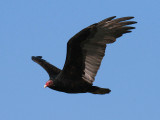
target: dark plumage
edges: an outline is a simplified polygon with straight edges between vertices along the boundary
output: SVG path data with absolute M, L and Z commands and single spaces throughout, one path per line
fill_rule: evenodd
M 114 20 L 115 16 L 113 16 L 90 26 L 82 30 L 70 39 L 67 44 L 67 55 L 65 63 L 65 64 L 62 71 L 58 68 L 43 60 L 41 56 L 32 57 L 32 60 L 39 64 L 40 65 L 48 72 L 50 79 L 51 80 L 47 81 L 45 87 L 48 87 L 55 90 L 64 92 L 69 93 L 84 93 L 89 92 L 95 94 L 105 94 L 110 92 L 110 90 L 105 88 L 101 88 L 96 86 L 93 86 L 92 83 L 93 83 L 98 70 L 100 66 L 102 60 L 105 54 L 106 44 L 109 44 L 115 42 L 117 38 L 123 35 L 123 34 L 131 32 L 130 30 L 136 28 L 134 27 L 128 26 L 128 25 L 137 23 L 134 21 L 125 21 L 131 19 L 135 17 L 124 17 L 116 19 L 115 18 Z

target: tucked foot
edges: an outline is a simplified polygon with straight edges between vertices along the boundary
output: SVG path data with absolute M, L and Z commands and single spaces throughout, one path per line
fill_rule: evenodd
M 96 86 L 92 86 L 92 87 L 89 92 L 93 94 L 108 94 L 112 91 L 110 89 L 106 88 L 101 88 Z

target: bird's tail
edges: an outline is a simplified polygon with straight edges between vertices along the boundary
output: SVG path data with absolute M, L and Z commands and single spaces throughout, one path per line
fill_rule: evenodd
M 106 88 L 101 88 L 96 86 L 92 86 L 92 87 L 89 92 L 93 94 L 108 94 L 112 91 L 110 89 Z

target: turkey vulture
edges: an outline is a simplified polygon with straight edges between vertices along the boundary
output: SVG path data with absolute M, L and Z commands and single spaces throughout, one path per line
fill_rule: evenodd
M 43 87 L 48 87 L 55 90 L 68 93 L 87 93 L 87 92 L 95 94 L 103 94 L 110 93 L 111 90 L 107 88 L 101 88 L 93 85 L 94 80 L 98 70 L 101 64 L 101 62 L 105 54 L 106 44 L 108 44 L 112 43 L 116 41 L 116 38 L 118 38 L 124 34 L 132 31 L 130 30 L 135 28 L 135 27 L 127 26 L 138 22 L 133 21 L 126 21 L 131 19 L 135 17 L 125 17 L 114 19 L 117 16 L 113 16 L 103 20 L 99 22 L 89 26 L 82 30 L 70 39 L 67 44 L 67 53 L 66 60 L 64 66 L 62 70 L 52 65 L 46 61 L 40 56 L 32 56 L 32 60 L 42 66 L 48 73 L 50 78 Z

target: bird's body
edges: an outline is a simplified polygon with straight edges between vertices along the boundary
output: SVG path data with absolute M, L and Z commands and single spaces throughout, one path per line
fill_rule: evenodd
M 44 68 L 47 70 L 46 71 L 49 73 L 54 73 L 52 77 L 51 75 L 50 78 L 49 83 L 51 83 L 53 81 L 54 84 L 50 86 L 51 85 L 48 85 L 48 87 L 54 90 L 55 90 L 68 93 L 84 93 L 89 92 L 95 94 L 99 94 L 96 92 L 101 91 L 101 94 L 108 93 L 110 92 L 110 90 L 105 88 L 100 88 L 96 86 L 94 86 L 91 84 L 85 81 L 81 78 L 79 79 L 75 79 L 73 80 L 66 75 L 67 76 L 63 75 L 60 74 L 62 74 L 61 70 L 45 61 L 46 60 L 43 60 L 41 56 L 35 56 L 37 57 L 32 56 L 32 60 L 36 61 L 39 64 Z M 50 71 L 48 70 L 52 70 L 55 72 Z M 48 68 L 50 69 L 46 69 L 46 68 Z M 50 68 L 49 67 L 47 66 L 50 66 Z
M 102 88 L 95 86 L 93 86 L 94 79 L 100 66 L 102 60 L 105 54 L 106 44 L 112 43 L 116 41 L 116 37 L 117 38 L 121 36 L 125 33 L 127 33 L 131 32 L 130 29 L 134 29 L 134 27 L 126 26 L 131 24 L 135 24 L 137 22 L 131 21 L 125 21 L 134 18 L 132 17 L 126 17 L 115 19 L 114 20 L 115 16 L 106 19 L 90 26 L 84 29 L 78 33 L 69 40 L 67 44 L 67 55 L 66 59 L 65 64 L 62 70 L 52 65 L 44 60 L 43 60 L 41 56 L 34 57 L 33 55 L 32 60 L 41 65 L 48 73 L 50 77 L 50 80 L 46 83 L 45 88 L 46 86 L 48 87 L 55 90 L 68 93 L 84 93 L 89 92 L 95 94 L 105 94 L 110 92 L 110 90 L 106 88 Z

